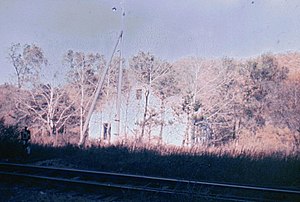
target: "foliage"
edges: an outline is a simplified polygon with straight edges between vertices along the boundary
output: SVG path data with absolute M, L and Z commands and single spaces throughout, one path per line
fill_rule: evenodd
M 287 127 L 291 131 L 294 141 L 296 149 L 299 150 L 300 146 L 300 106 L 299 102 L 300 98 L 300 79 L 295 79 L 297 80 L 286 81 L 285 85 L 281 85 L 274 96 L 274 101 L 270 103 L 270 108 L 272 109 L 270 114 L 273 124 L 282 128 Z
M 244 80 L 240 85 L 242 89 L 242 104 L 241 102 L 243 112 L 242 117 L 242 125 L 248 130 L 255 134 L 258 129 L 264 127 L 270 114 L 274 110 L 269 106 L 276 99 L 275 96 L 279 89 L 284 83 L 283 81 L 287 79 L 288 70 L 283 67 L 279 67 L 277 61 L 273 56 L 269 55 L 264 55 L 257 59 L 259 60 L 252 61 L 248 61 L 245 67 L 241 70 Z M 284 107 L 283 105 L 278 107 Z
M 65 89 L 58 87 L 54 87 L 50 84 L 42 84 L 30 90 L 22 92 L 23 94 L 19 98 L 18 110 L 24 114 L 24 118 L 31 121 L 31 125 L 42 131 L 47 131 L 48 135 L 52 136 L 64 130 L 65 125 L 70 118 L 74 115 L 75 110 L 74 105 L 74 101 L 70 100 L 70 99 Z
M 17 126 L 11 125 L 6 125 L 4 120 L 2 117 L 0 120 L 0 158 L 13 158 L 20 154 L 21 150 L 21 148 L 18 141 L 19 135 L 19 131 Z
M 174 76 L 175 73 L 170 64 L 161 60 L 156 58 L 148 52 L 149 53 L 140 52 L 130 60 L 129 66 L 134 75 L 138 85 L 142 86 L 144 90 L 145 100 L 143 116 L 143 120 L 140 122 L 141 130 L 139 141 L 142 141 L 145 133 L 146 126 L 150 127 L 148 132 L 150 140 L 151 132 L 151 127 L 157 123 L 161 126 L 160 133 L 160 139 L 162 139 L 162 132 L 164 124 L 164 100 L 169 97 L 175 94 L 178 90 L 176 87 L 176 80 Z M 159 121 L 157 121 L 156 117 L 158 114 L 154 108 L 150 109 L 149 102 L 151 98 L 152 94 L 156 94 L 161 100 L 161 106 L 160 113 L 161 117 Z
M 178 102 L 179 105 L 173 107 L 174 111 L 180 121 L 184 116 L 186 127 L 183 144 L 192 146 L 201 145 L 213 145 L 222 144 L 230 140 L 233 135 L 233 113 L 234 109 L 233 105 L 234 101 L 234 94 L 232 89 L 235 83 L 234 76 L 235 70 L 234 66 L 221 61 L 206 60 L 199 58 L 190 58 L 178 62 L 175 64 L 178 77 L 179 89 L 181 89 L 181 102 Z
M 21 46 L 19 43 L 11 46 L 9 55 L 16 72 L 19 89 L 15 89 L 14 92 L 15 96 L 13 97 L 15 105 L 15 115 L 17 122 L 25 124 L 35 128 L 35 130 L 42 131 L 42 134 L 54 135 L 64 130 L 64 126 L 67 121 L 74 113 L 73 102 L 69 98 L 66 92 L 66 89 L 60 86 L 54 86 L 54 84 L 48 80 L 45 84 L 41 77 L 42 68 L 47 68 L 48 62 L 41 48 L 35 45 L 27 45 Z
M 80 133 L 80 137 L 79 144 L 84 145 L 87 135 L 84 131 L 84 126 L 89 108 L 93 97 L 95 93 L 97 88 L 97 84 L 101 74 L 106 64 L 106 62 L 103 55 L 98 54 L 87 54 L 80 52 L 75 52 L 70 49 L 64 57 L 64 62 L 69 68 L 67 78 L 69 85 L 69 94 L 74 102 L 76 112 L 78 112 Z
M 298 102 L 299 98 L 299 81 L 289 79 L 289 69 L 278 63 L 276 55 L 267 54 L 251 59 L 240 61 L 228 58 L 212 60 L 192 57 L 181 59 L 172 63 L 162 60 L 150 53 L 140 51 L 129 60 L 129 67 L 123 69 L 122 96 L 126 98 L 126 114 L 125 127 L 128 132 L 128 123 L 133 120 L 138 125 L 133 129 L 136 141 L 143 142 L 148 134 L 148 142 L 151 142 L 152 136 L 157 135 L 160 144 L 164 144 L 163 135 L 167 126 L 179 124 L 186 128 L 181 131 L 183 138 L 183 146 L 197 147 L 202 146 L 208 147 L 219 146 L 237 141 L 250 132 L 253 136 L 270 125 L 274 128 L 287 128 L 293 138 L 292 146 L 299 149 L 300 134 Z M 87 115 L 99 81 L 107 64 L 104 56 L 98 53 L 90 54 L 69 50 L 63 57 L 64 64 L 68 69 L 64 84 L 56 86 L 51 82 L 43 82 L 40 74 L 43 68 L 47 67 L 48 63 L 42 49 L 35 45 L 25 45 L 15 44 L 10 47 L 9 57 L 15 70 L 18 82 L 18 88 L 13 89 L 11 94 L 4 93 L 1 102 L 0 115 L 7 120 L 13 117 L 20 124 L 35 126 L 38 133 L 54 135 L 60 133 L 77 133 L 81 146 L 86 142 L 89 133 L 85 133 L 88 124 Z M 113 104 L 116 99 L 119 70 L 118 66 L 121 61 L 125 67 L 125 60 L 115 56 L 112 61 L 97 103 L 97 110 L 105 109 L 105 105 L 109 105 L 109 110 L 102 113 L 110 113 L 114 111 Z M 142 109 L 136 119 L 128 116 L 128 106 L 134 106 Z M 135 90 L 139 93 L 138 103 L 130 98 Z M 3 105 L 7 105 L 7 109 L 4 109 Z
M 40 78 L 40 73 L 42 66 L 47 66 L 48 62 L 43 53 L 42 49 L 34 44 L 30 45 L 26 44 L 23 47 L 22 45 L 18 43 L 19 44 L 14 44 L 10 47 L 9 58 L 11 61 L 14 67 L 16 73 L 18 86 L 20 88 L 29 83 L 33 80 L 39 80 Z

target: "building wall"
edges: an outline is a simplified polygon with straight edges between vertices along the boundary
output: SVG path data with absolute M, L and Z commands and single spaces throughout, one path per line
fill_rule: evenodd
M 91 118 L 90 122 L 89 133 L 90 131 L 89 138 L 103 141 L 104 129 L 103 124 L 106 123 L 111 124 L 111 143 L 124 140 L 126 134 L 127 134 L 127 138 L 132 139 L 139 137 L 141 127 L 137 124 L 143 120 L 143 116 L 145 103 L 145 98 L 143 90 L 141 99 L 137 99 L 137 94 L 136 96 L 137 89 L 134 89 L 130 92 L 129 97 L 122 97 L 121 110 L 121 127 L 120 136 L 116 136 L 117 130 L 117 124 L 115 120 L 116 114 L 116 102 L 106 103 L 103 107 L 101 111 L 95 111 Z M 178 145 L 182 145 L 183 136 L 185 128 L 185 124 L 175 120 L 171 107 L 166 105 L 165 119 L 167 123 L 172 122 L 174 124 L 168 124 L 164 127 L 163 138 L 163 142 L 167 144 Z M 149 101 L 149 108 L 153 108 L 159 112 L 160 106 L 160 99 L 151 93 Z M 152 139 L 158 139 L 160 128 L 160 126 L 157 126 L 152 129 L 151 135 Z M 147 134 L 145 134 L 145 138 L 149 138 Z

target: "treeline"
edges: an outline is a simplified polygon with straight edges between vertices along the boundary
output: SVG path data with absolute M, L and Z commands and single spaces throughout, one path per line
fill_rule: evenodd
M 140 52 L 127 60 L 115 56 L 109 65 L 104 55 L 97 53 L 89 54 L 70 50 L 63 55 L 63 66 L 66 72 L 64 81 L 55 81 L 55 74 L 52 79 L 43 77 L 42 72 L 51 68 L 42 49 L 35 45 L 25 45 L 15 44 L 10 48 L 9 57 L 16 74 L 16 85 L 1 85 L 2 92 L 0 114 L 7 121 L 21 126 L 25 125 L 30 126 L 41 140 L 51 137 L 54 141 L 61 137 L 68 143 L 73 138 L 78 144 L 83 145 L 87 142 L 88 133 L 83 133 L 87 115 L 99 81 L 107 64 L 110 67 L 97 103 L 96 112 L 104 109 L 106 104 L 115 100 L 117 96 L 118 71 L 119 63 L 123 63 L 122 92 L 123 105 L 129 107 L 133 94 L 143 109 L 136 123 L 134 142 L 146 142 L 151 140 L 151 136 L 155 135 L 159 138 L 158 144 L 164 144 L 164 132 L 166 127 L 171 128 L 179 124 L 184 126 L 182 133 L 182 146 L 217 146 L 232 142 L 246 134 L 254 135 L 267 126 L 275 128 L 286 128 L 289 132 L 289 143 L 295 150 L 299 149 L 300 139 L 300 76 L 291 75 L 290 68 L 280 64 L 276 55 L 266 54 L 246 60 L 239 60 L 227 58 L 219 59 L 186 58 L 171 63 L 161 59 L 150 53 Z M 126 133 L 122 138 L 129 138 Z M 299 68 L 296 63 L 294 68 Z

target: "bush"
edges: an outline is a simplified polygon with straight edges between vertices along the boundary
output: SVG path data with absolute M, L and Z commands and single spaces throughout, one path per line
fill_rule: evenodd
M 22 148 L 18 138 L 19 136 L 19 131 L 17 126 L 6 125 L 4 121 L 4 119 L 0 119 L 0 158 L 2 159 L 16 157 L 20 156 L 21 152 L 21 148 Z

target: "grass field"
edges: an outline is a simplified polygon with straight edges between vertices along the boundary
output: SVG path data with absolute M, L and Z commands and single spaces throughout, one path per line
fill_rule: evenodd
M 0 141 L 0 161 L 6 161 L 28 163 L 38 163 L 41 165 L 70 167 L 97 170 L 166 177 L 195 180 L 199 180 L 236 183 L 264 186 L 277 187 L 296 188 L 300 188 L 300 160 L 299 156 L 276 153 L 266 155 L 262 154 L 251 155 L 250 151 L 231 154 L 230 152 L 209 152 L 193 150 L 185 150 L 170 148 L 152 148 L 128 146 L 123 145 L 115 146 L 93 146 L 83 149 L 76 146 L 69 145 L 61 147 L 44 146 L 36 144 L 32 145 L 32 153 L 30 157 L 22 157 L 22 147 L 18 142 L 8 141 Z

